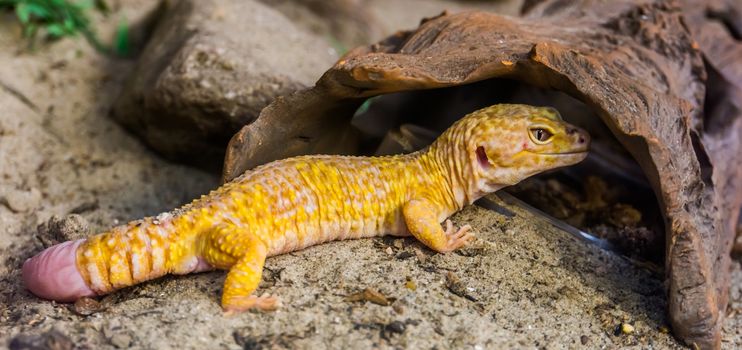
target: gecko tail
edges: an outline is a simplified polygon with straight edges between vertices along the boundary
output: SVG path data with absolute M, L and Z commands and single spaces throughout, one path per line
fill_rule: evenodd
M 76 261 L 76 250 L 85 240 L 81 240 L 68 241 L 48 248 L 33 257 L 26 260 L 22 268 L 22 276 L 25 287 L 35 295 L 45 299 L 63 302 L 72 302 L 82 297 L 97 295 L 94 291 L 88 287 L 77 268 Z
M 62 302 L 71 302 L 81 297 L 107 294 L 116 290 L 169 274 L 184 274 L 210 270 L 214 268 L 199 256 L 195 243 L 199 233 L 192 228 L 189 220 L 176 220 L 170 215 L 160 215 L 159 218 L 150 217 L 130 222 L 83 240 L 65 242 L 48 248 L 25 262 L 22 270 L 24 283 L 27 289 L 39 297 Z

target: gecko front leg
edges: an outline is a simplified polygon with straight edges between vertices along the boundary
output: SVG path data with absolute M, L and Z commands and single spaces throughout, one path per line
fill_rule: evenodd
M 429 200 L 425 199 L 412 199 L 403 206 L 403 215 L 408 229 L 413 236 L 431 249 L 441 253 L 446 253 L 452 251 L 461 247 L 474 238 L 469 225 L 465 225 L 459 229 L 455 230 L 450 220 L 446 220 L 447 229 L 444 232 L 438 220 L 438 213 L 440 209 Z

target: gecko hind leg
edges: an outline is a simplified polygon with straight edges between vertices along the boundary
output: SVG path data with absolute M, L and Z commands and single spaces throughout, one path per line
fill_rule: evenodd
M 257 309 L 263 311 L 272 311 L 281 306 L 278 298 L 265 294 L 258 296 L 253 294 L 261 281 L 264 264 L 267 257 L 268 249 L 261 239 L 253 235 L 244 233 L 232 225 L 220 225 L 209 233 L 203 243 L 203 253 L 206 261 L 220 268 L 225 268 L 229 270 L 226 277 L 221 302 L 223 310 L 228 314 L 238 313 L 252 309 Z
M 261 247 L 257 247 L 238 260 L 230 269 L 225 280 L 224 289 L 222 297 L 222 307 L 228 314 L 246 311 L 254 308 L 263 311 L 272 311 L 281 306 L 278 298 L 267 294 L 257 296 L 252 294 L 257 288 L 261 280 L 263 267 L 265 262 L 267 249 L 261 243 Z

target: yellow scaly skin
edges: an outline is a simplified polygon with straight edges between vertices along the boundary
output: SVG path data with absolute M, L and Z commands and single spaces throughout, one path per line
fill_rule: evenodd
M 253 308 L 268 310 L 278 307 L 277 297 L 252 295 L 259 283 L 265 259 L 270 256 L 298 250 L 327 241 L 384 235 L 413 236 L 433 250 L 443 253 L 459 248 L 473 238 L 468 225 L 456 230 L 446 218 L 480 197 L 542 171 L 580 162 L 586 155 L 590 139 L 585 132 L 562 121 L 555 109 L 520 105 L 495 105 L 467 115 L 446 131 L 427 149 L 412 154 L 384 157 L 304 156 L 274 162 L 249 171 L 207 195 L 173 212 L 132 222 L 90 238 L 77 248 L 77 268 L 87 285 L 99 295 L 170 273 L 183 274 L 215 268 L 228 270 L 221 304 L 226 311 L 241 311 Z M 446 230 L 439 224 L 446 220 Z

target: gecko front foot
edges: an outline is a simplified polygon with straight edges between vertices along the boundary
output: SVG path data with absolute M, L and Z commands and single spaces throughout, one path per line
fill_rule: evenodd
M 274 311 L 282 306 L 279 298 L 266 294 L 259 296 L 252 295 L 246 296 L 235 296 L 226 301 L 224 301 L 222 305 L 226 315 L 231 315 L 252 309 L 256 309 L 260 311 L 267 312 Z
M 441 252 L 449 252 L 457 249 L 463 246 L 473 239 L 474 235 L 471 231 L 471 226 L 467 224 L 463 226 L 457 230 L 455 229 L 451 220 L 446 220 L 446 229 L 445 234 L 448 240 L 447 245 Z

